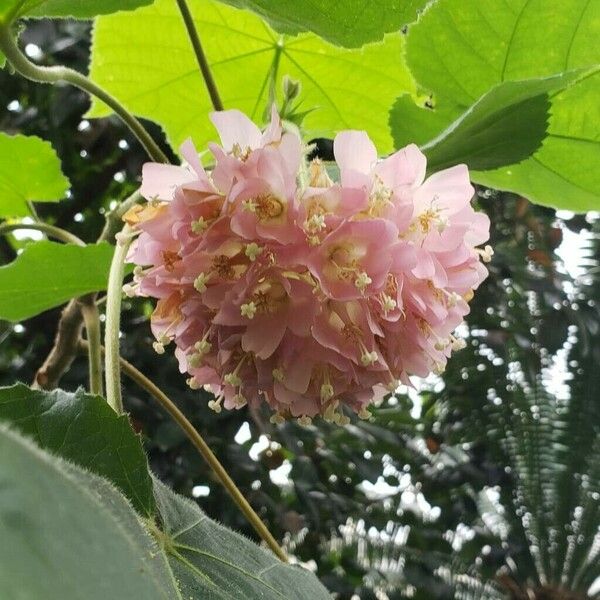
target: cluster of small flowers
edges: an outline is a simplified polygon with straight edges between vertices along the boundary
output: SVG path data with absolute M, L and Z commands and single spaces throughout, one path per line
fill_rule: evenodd
M 159 299 L 151 320 L 158 354 L 173 340 L 181 371 L 189 373 L 189 387 L 210 389 L 216 397 L 208 404 L 217 412 L 265 400 L 274 409 L 273 422 L 296 416 L 304 424 L 320 413 L 326 420 L 342 424 L 349 422 L 341 407 L 346 405 L 364 419 L 370 416 L 367 406 L 413 376 L 442 372 L 451 353 L 465 343 L 451 334 L 469 311 L 468 302 L 488 272 L 481 262 L 490 260 L 491 248 L 476 248 L 488 239 L 489 219 L 471 208 L 473 192 L 466 166 L 460 165 L 425 178 L 426 158 L 413 144 L 380 161 L 373 144 L 363 131 L 345 131 L 336 136 L 333 148 L 341 180 L 334 183 L 320 160 L 308 161 L 298 134 L 284 130 L 276 110 L 264 133 L 238 110 L 213 113 L 210 118 L 220 133 L 221 145 L 210 144 L 215 167 L 206 172 L 190 140 L 180 148 L 186 163 L 182 167 L 150 163 L 144 166 L 141 193 L 149 202 L 125 216 L 138 234 L 128 257 L 136 266 L 133 285 L 126 286 L 126 292 Z

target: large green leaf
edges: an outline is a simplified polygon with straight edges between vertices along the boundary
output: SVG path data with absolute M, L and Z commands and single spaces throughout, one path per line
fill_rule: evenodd
M 428 167 L 432 170 L 439 170 L 460 163 L 465 163 L 473 170 L 487 170 L 519 162 L 531 156 L 541 145 L 546 135 L 550 104 L 548 93 L 563 89 L 584 75 L 579 70 L 552 77 L 514 82 L 510 81 L 499 84 L 483 96 L 437 137 L 421 147 L 428 159 Z M 392 122 L 392 134 L 397 123 Z
M 135 513 L 118 491 L 105 480 L 47 454 L 25 439 L 0 424 L 0 561 L 0 597 L 4 599 L 84 600 L 101 600 L 123 598 L 151 600 L 167 600 L 181 597 L 176 590 L 163 555 L 139 522 Z
M 155 482 L 161 529 L 153 521 L 144 520 L 160 545 L 155 545 L 126 499 L 106 480 L 50 455 L 0 423 L 0 587 L 0 598 L 56 600 L 70 599 L 92 600 L 108 598 L 235 600 L 306 600 L 330 599 L 329 594 L 313 574 L 299 567 L 282 563 L 276 557 L 239 535 L 211 521 L 195 504 L 175 494 L 159 482 Z
M 558 3 L 550 3 L 543 0 L 440 0 L 430 6 L 409 32 L 407 44 L 407 60 L 412 73 L 423 88 L 433 93 L 433 109 L 418 107 L 407 99 L 398 102 L 391 114 L 396 146 L 402 146 L 411 141 L 423 143 L 438 135 L 491 88 L 502 82 L 544 77 L 600 63 L 600 45 L 591 41 L 600 38 L 600 3 L 587 0 L 568 0 Z M 592 73 L 575 85 L 552 95 L 548 133 L 541 146 L 533 156 L 517 164 L 473 173 L 473 179 L 483 184 L 520 193 L 541 204 L 581 211 L 598 208 L 600 203 L 600 131 L 596 125 L 600 120 L 600 72 Z
M 69 183 L 62 173 L 60 162 L 54 151 L 49 143 L 37 137 L 18 135 L 10 136 L 0 131 L 0 217 L 13 216 L 26 216 L 31 213 L 26 202 L 30 201 L 43 202 L 55 202 L 64 197 L 69 187 Z
M 83 246 L 72 244 L 61 244 L 49 241 L 39 241 L 26 246 L 22 253 L 10 264 L 0 267 L 0 318 L 12 321 L 24 320 L 48 309 L 59 305 L 72 298 L 91 292 L 105 289 L 113 250 L 112 246 L 107 243 Z
M 391 150 L 392 143 L 387 124 L 387 114 L 395 98 L 403 92 L 412 92 L 413 84 L 402 58 L 403 39 L 400 33 L 387 35 L 383 43 L 371 44 L 359 50 L 344 50 L 324 42 L 312 34 L 302 34 L 294 38 L 276 34 L 258 16 L 206 0 L 197 0 L 190 3 L 209 62 L 226 108 L 239 108 L 260 122 L 268 99 L 272 72 L 277 71 L 277 94 L 281 76 L 288 74 L 303 83 L 303 109 L 317 108 L 304 121 L 310 136 L 329 135 L 340 128 L 367 129 L 382 153 Z M 190 135 L 200 147 L 217 136 L 207 117 L 212 108 L 175 2 L 171 0 L 158 0 L 151 6 L 137 11 L 99 18 L 95 24 L 90 77 L 115 95 L 135 114 L 155 120 L 163 126 L 171 143 L 177 145 Z M 89 116 L 105 116 L 111 111 L 95 100 Z
M 139 436 L 135 434 L 125 415 L 117 415 L 101 397 L 89 395 L 80 390 L 72 394 L 59 389 L 49 392 L 31 389 L 21 383 L 8 388 L 0 388 L 0 421 L 8 422 L 24 434 L 28 435 L 43 448 L 110 480 L 127 496 L 136 510 L 142 514 L 151 515 L 154 508 L 154 499 L 147 461 Z
M 415 20 L 418 12 L 427 4 L 427 0 L 380 0 L 376 3 L 369 0 L 313 0 L 309 2 L 299 2 L 295 0 L 279 0 L 275 3 L 271 0 L 221 0 L 227 3 L 242 8 L 249 8 L 269 21 L 274 28 L 281 32 L 293 34 L 304 31 L 310 31 L 335 44 L 350 47 L 358 47 L 365 43 L 380 40 L 385 33 L 397 31 L 404 25 Z
M 307 600 L 327 600 L 331 597 L 314 575 L 297 566 L 293 566 L 283 563 L 271 553 L 260 548 L 242 536 L 212 521 L 192 502 L 174 493 L 160 482 L 155 481 L 155 492 L 163 529 L 158 538 L 162 539 L 164 547 L 184 598 L 201 598 L 205 600 Z
M 0 0 L 0 23 L 3 18 L 13 19 L 24 16 L 47 17 L 70 17 L 82 19 L 92 18 L 98 15 L 124 10 L 131 10 L 149 4 L 154 0 L 23 0 Z

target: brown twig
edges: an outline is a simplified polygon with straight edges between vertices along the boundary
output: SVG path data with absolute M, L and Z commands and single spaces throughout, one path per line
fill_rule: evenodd
M 42 365 L 38 370 L 34 378 L 33 387 L 44 389 L 52 389 L 57 387 L 61 377 L 68 369 L 76 356 L 83 328 L 84 322 L 79 299 L 72 299 L 63 310 L 59 321 L 53 347 Z M 120 229 L 122 225 L 122 217 L 129 208 L 141 200 L 140 194 L 136 191 L 107 216 L 106 225 L 97 241 L 113 241 L 115 235 Z M 91 301 L 96 301 L 97 293 L 89 297 Z
M 36 373 L 32 386 L 35 388 L 50 389 L 57 387 L 60 378 L 69 368 L 75 357 L 76 353 L 71 350 L 77 347 L 83 328 L 83 318 L 78 299 L 73 299 L 66 306 L 61 313 L 53 346 L 45 361 Z

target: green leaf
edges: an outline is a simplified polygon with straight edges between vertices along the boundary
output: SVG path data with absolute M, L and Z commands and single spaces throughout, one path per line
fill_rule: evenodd
M 11 136 L 0 132 L 0 217 L 31 215 L 27 203 L 28 201 L 43 202 L 55 202 L 64 197 L 69 187 L 69 183 L 62 173 L 60 162 L 49 142 L 34 136 L 26 136 L 20 135 Z
M 415 20 L 419 11 L 427 4 L 427 0 L 381 0 L 375 3 L 368 0 L 338 0 L 334 2 L 327 0 L 313 0 L 309 3 L 295 0 L 279 0 L 275 3 L 271 0 L 221 0 L 238 8 L 248 8 L 263 17 L 279 32 L 293 34 L 306 31 L 312 32 L 332 43 L 347 47 L 358 47 L 366 43 L 381 40 L 385 33 L 398 31 L 402 26 Z
M 136 515 L 127 502 L 107 481 L 46 453 L 24 438 L 0 424 L 0 594 L 1 598 L 59 600 L 71 599 L 102 600 L 109 598 L 125 598 L 151 600 L 166 600 L 179 598 L 163 555 L 139 522 Z
M 155 543 L 142 526 L 139 518 L 123 496 L 107 480 L 48 454 L 0 422 L 0 598 L 43 598 L 47 600 L 125 598 L 161 599 L 244 600 L 327 600 L 331 597 L 314 575 L 300 567 L 282 563 L 273 555 L 239 535 L 210 520 L 194 503 L 177 495 L 156 480 L 155 488 L 162 530 L 151 520 L 143 520 L 159 543 Z
M 4 16 L 11 20 L 24 16 L 43 17 L 69 17 L 81 19 L 89 19 L 98 15 L 121 11 L 132 10 L 149 4 L 154 0 L 24 0 L 0 0 L 0 21 Z
M 499 83 L 545 77 L 585 67 L 592 67 L 600 63 L 600 45 L 589 41 L 600 38 L 600 3 L 586 0 L 568 0 L 558 3 L 549 3 L 542 0 L 440 0 L 430 6 L 409 32 L 407 44 L 407 63 L 422 88 L 433 93 L 432 109 L 421 108 L 405 100 L 397 103 L 393 112 L 394 136 L 397 148 L 411 141 L 422 143 L 438 135 L 488 91 Z M 600 205 L 600 132 L 595 124 L 600 121 L 600 72 L 590 71 L 590 75 L 564 90 L 552 94 L 547 135 L 534 155 L 520 163 L 490 170 L 472 172 L 473 181 L 493 187 L 521 193 L 539 204 L 580 211 L 597 209 Z
M 126 416 L 116 414 L 101 397 L 89 395 L 80 390 L 72 394 L 59 389 L 49 392 L 31 389 L 21 383 L 7 388 L 0 388 L 0 421 L 8 422 L 22 433 L 28 435 L 42 448 L 108 479 L 124 493 L 138 512 L 150 516 L 154 510 L 154 499 L 147 461 L 140 438 L 132 429 Z
M 531 156 L 541 145 L 546 134 L 550 104 L 548 93 L 563 89 L 581 77 L 581 70 L 558 76 L 514 82 L 503 82 L 485 94 L 442 133 L 421 148 L 428 158 L 428 167 L 434 171 L 449 167 L 457 163 L 466 163 L 470 169 L 487 170 L 519 162 Z M 393 134 L 396 123 L 393 108 L 390 121 Z
M 155 480 L 155 493 L 163 527 L 163 531 L 159 535 L 184 598 L 243 600 L 330 600 L 330 595 L 313 574 L 299 567 L 283 563 L 272 554 L 257 546 L 242 536 L 210 520 L 196 504 L 174 493 L 160 482 Z
M 26 246 L 22 253 L 10 264 L 0 267 L 0 319 L 15 321 L 24 320 L 51 308 L 62 304 L 72 298 L 88 293 L 105 289 L 114 248 L 107 243 L 83 246 L 72 244 L 62 244 L 49 241 L 39 241 Z
M 268 101 L 273 66 L 277 72 L 276 92 L 280 94 L 280 81 L 285 73 L 302 82 L 302 110 L 317 108 L 306 116 L 305 125 L 308 135 L 314 137 L 324 136 L 345 128 L 367 129 L 382 153 L 392 150 L 392 141 L 387 124 L 388 112 L 395 98 L 402 93 L 413 91 L 412 79 L 402 61 L 403 37 L 399 34 L 389 34 L 382 43 L 372 44 L 358 50 L 344 50 L 324 42 L 311 33 L 292 38 L 276 34 L 258 16 L 206 0 L 190 2 L 206 54 L 226 108 L 238 108 L 260 122 Z M 171 0 L 157 0 L 153 5 L 130 14 L 126 13 L 99 18 L 95 24 L 90 77 L 119 98 L 129 110 L 140 116 L 155 120 L 163 126 L 171 143 L 177 145 L 191 135 L 200 149 L 217 136 L 207 116 L 212 107 L 175 2 Z M 108 115 L 110 109 L 95 100 L 89 116 L 97 117 Z

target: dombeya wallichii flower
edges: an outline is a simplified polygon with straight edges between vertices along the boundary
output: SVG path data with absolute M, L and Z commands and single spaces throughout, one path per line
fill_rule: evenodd
M 264 133 L 237 109 L 210 115 L 220 135 L 222 145 L 210 144 L 215 166 L 207 173 L 190 140 L 181 147 L 184 166 L 145 164 L 141 192 L 149 202 L 126 214 L 126 220 L 139 232 L 128 258 L 137 265 L 129 291 L 158 299 L 151 323 L 159 354 L 173 341 L 181 371 L 189 374 L 188 384 L 193 388 L 205 387 L 216 395 L 209 405 L 217 411 L 266 401 L 275 412 L 273 422 L 294 416 L 307 424 L 316 414 L 343 425 L 348 419 L 341 410 L 343 405 L 368 419 L 368 405 L 413 376 L 442 372 L 451 353 L 465 345 L 452 334 L 469 310 L 468 302 L 488 272 L 481 261 L 490 261 L 491 248 L 478 249 L 489 237 L 489 219 L 471 208 L 473 192 L 466 166 L 459 165 L 426 177 L 426 158 L 413 144 L 380 161 L 366 132 L 344 131 L 334 139 L 334 155 L 340 170 L 340 182 L 333 182 L 318 159 L 307 163 L 299 136 L 284 131 L 276 110 Z

